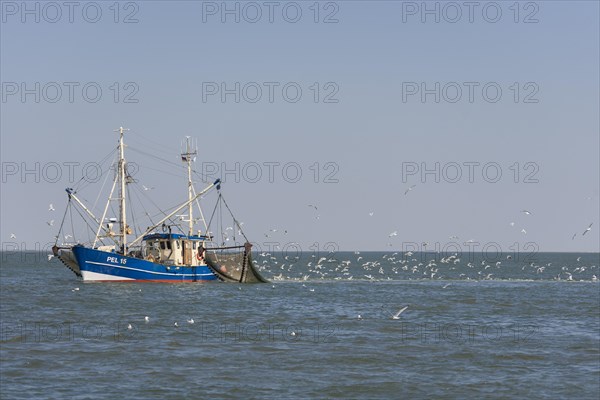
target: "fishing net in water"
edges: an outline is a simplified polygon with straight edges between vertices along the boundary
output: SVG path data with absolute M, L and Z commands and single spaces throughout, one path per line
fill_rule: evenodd
M 243 246 L 238 246 L 214 248 L 207 249 L 205 255 L 205 261 L 210 268 L 221 281 L 228 282 L 251 283 L 267 283 L 268 281 L 262 277 L 252 262 L 251 251 L 252 244 L 247 243 Z

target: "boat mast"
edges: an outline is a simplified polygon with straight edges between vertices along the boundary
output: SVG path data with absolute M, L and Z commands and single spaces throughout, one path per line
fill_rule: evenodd
M 192 203 L 193 195 L 192 170 L 191 163 L 195 158 L 194 156 L 198 153 L 195 149 L 192 153 L 190 142 L 190 138 L 188 135 L 186 138 L 186 148 L 185 153 L 182 154 L 182 161 L 185 161 L 187 163 L 188 177 L 188 203 L 189 201 L 188 210 L 188 235 L 191 236 L 193 235 L 193 201 Z
M 126 190 L 125 162 L 124 153 L 124 131 L 130 130 L 121 127 L 115 131 L 120 133 L 119 144 L 119 155 L 118 174 L 120 185 L 119 201 L 120 205 L 120 225 L 121 247 L 122 253 L 126 255 L 127 235 L 126 212 L 126 200 L 125 202 Z

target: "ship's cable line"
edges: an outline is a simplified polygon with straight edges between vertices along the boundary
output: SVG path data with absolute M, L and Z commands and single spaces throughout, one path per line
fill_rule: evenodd
M 72 204 L 71 201 L 72 200 L 70 196 L 69 196 L 63 217 L 60 225 L 59 228 L 58 234 L 56 236 L 55 244 L 53 245 L 57 246 L 60 235 L 62 235 L 63 226 L 66 219 L 67 213 L 69 210 Z
M 180 171 L 186 168 L 182 165 L 170 160 L 162 158 L 154 154 L 152 154 L 136 148 L 130 148 L 130 150 L 149 157 L 167 164 L 175 168 Z M 214 177 L 200 172 L 193 168 L 192 167 L 192 172 L 200 177 L 203 183 L 206 183 L 212 181 Z M 162 170 L 159 171 L 163 172 Z M 181 175 L 176 175 L 179 176 Z
M 230 214 L 234 222 L 234 224 L 238 227 L 239 231 L 244 237 L 245 241 L 249 241 L 242 229 L 240 224 L 235 217 L 224 198 L 225 197 L 220 196 L 223 203 L 226 207 Z
M 154 168 L 147 165 L 139 164 L 141 168 L 142 166 L 144 170 L 150 170 L 154 171 L 167 175 L 180 178 L 181 176 L 182 175 L 166 171 L 164 169 Z
M 140 197 L 140 191 L 143 195 L 145 193 L 140 190 L 140 189 L 138 185 L 133 185 L 133 192 L 138 202 L 139 206 L 143 209 L 144 213 L 145 216 L 149 219 L 151 226 L 155 224 L 148 211 L 145 206 Z
M 213 219 L 217 210 L 219 202 L 217 198 L 217 203 L 216 201 L 215 206 L 213 209 L 211 216 L 207 225 L 207 234 L 209 234 Z M 219 198 L 221 195 L 222 194 L 219 194 Z
M 177 163 L 146 152 L 142 150 L 134 148 L 130 148 L 130 150 L 154 159 L 161 162 L 166 164 L 175 168 L 179 171 L 179 174 L 170 173 L 163 170 L 159 169 L 152 168 L 144 165 L 144 169 L 150 169 L 170 175 L 174 176 L 181 177 L 181 171 L 186 169 L 183 166 Z M 214 177 L 202 173 L 192 168 L 192 173 L 198 176 L 203 183 L 206 183 L 212 181 Z M 139 164 L 141 166 L 143 165 Z
M 184 168 L 183 166 L 173 161 L 168 160 L 142 150 L 135 148 L 129 148 L 129 150 L 133 151 L 140 154 L 144 155 L 153 159 L 161 162 L 171 166 L 179 170 L 183 170 Z
M 130 133 L 130 137 L 131 137 L 135 140 L 140 140 L 140 142 L 146 142 L 141 144 L 146 144 L 156 145 L 155 149 L 161 152 L 165 152 L 165 149 L 173 154 L 177 154 L 178 150 L 172 147 L 167 146 L 165 143 L 161 143 L 154 140 L 146 136 L 142 136 L 141 134 L 137 132 L 131 131 Z
M 89 177 L 84 173 L 87 171 L 84 171 L 83 176 L 74 184 L 73 188 L 77 191 L 83 190 L 89 185 L 96 182 L 86 179 Z M 106 170 L 103 169 L 104 164 L 116 153 L 117 149 L 114 149 L 96 164 L 100 165 L 101 175 L 103 175 L 109 171 L 115 161 L 108 164 Z
M 71 232 L 73 232 L 73 240 L 76 241 L 75 232 L 73 222 L 72 212 L 72 208 L 70 208 L 69 213 L 71 225 Z
M 232 218 L 235 226 L 239 229 L 239 231 L 244 238 L 246 242 L 250 242 L 249 241 L 242 229 L 240 224 L 233 214 L 227 203 L 220 192 L 218 198 L 212 213 L 207 226 L 207 232 L 210 228 L 216 213 L 218 212 L 218 217 L 217 217 L 219 221 L 218 232 L 220 235 L 222 240 L 224 239 L 223 220 L 223 214 L 222 205 L 224 205 Z M 224 246 L 225 245 L 225 241 L 222 241 L 221 245 Z
M 219 219 L 222 244 L 220 245 L 225 246 L 226 238 L 226 234 L 223 223 L 223 218 L 222 203 L 223 202 L 219 201 Z M 222 199 L 222 195 L 220 198 Z
M 147 165 L 138 163 L 138 165 L 142 166 L 146 169 L 152 170 L 166 174 L 172 176 L 181 177 L 181 171 L 186 169 L 183 166 L 173 161 L 162 158 L 154 154 L 149 153 L 139 149 L 130 147 L 129 149 L 137 153 L 144 155 L 153 159 L 159 161 L 175 168 L 179 173 L 168 172 L 163 169 L 159 169 L 148 166 Z M 196 175 L 200 180 L 203 183 L 211 182 L 214 177 L 200 172 L 192 168 L 192 173 Z
M 108 181 L 110 174 L 106 173 L 103 173 L 104 176 L 105 174 L 105 178 L 103 183 L 99 191 L 98 190 L 98 195 L 92 207 L 94 209 L 97 207 L 100 197 L 104 190 L 105 186 Z M 113 164 L 112 162 L 111 165 Z

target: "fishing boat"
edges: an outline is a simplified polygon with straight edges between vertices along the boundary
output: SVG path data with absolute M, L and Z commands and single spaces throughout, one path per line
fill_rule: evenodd
M 190 137 L 186 137 L 181 159 L 187 170 L 187 199 L 166 211 L 159 210 L 157 214 L 144 213 L 145 228 L 129 223 L 141 218 L 128 218 L 132 204 L 128 197 L 131 186 L 137 184 L 126 160 L 124 137 L 128 129 L 121 127 L 116 131 L 119 137 L 114 163 L 105 172 L 115 174 L 106 204 L 98 218 L 93 209 L 80 198 L 77 187 L 66 189 L 68 200 L 63 219 L 53 249 L 53 254 L 83 281 L 106 282 L 125 282 L 140 281 L 163 282 L 193 282 L 216 281 L 249 283 L 258 282 L 268 282 L 259 273 L 252 260 L 252 246 L 243 232 L 241 225 L 233 215 L 222 194 L 220 178 L 215 180 L 200 191 L 196 191 L 193 176 L 193 166 L 198 152 Z M 227 228 L 244 238 L 244 242 L 231 241 L 221 225 L 219 235 L 214 235 L 210 227 L 216 211 L 225 209 L 231 213 L 233 226 Z M 67 226 L 73 226 L 73 209 L 87 226 L 88 241 L 59 242 L 63 238 L 76 237 L 72 234 L 64 235 Z M 217 201 L 210 220 L 207 224 L 200 202 L 211 192 L 217 192 Z M 199 218 L 194 218 L 194 207 L 198 210 Z

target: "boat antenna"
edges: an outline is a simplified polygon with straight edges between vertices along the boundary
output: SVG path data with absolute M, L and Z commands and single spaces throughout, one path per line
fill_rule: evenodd
M 191 140 L 190 136 L 186 136 L 186 140 L 185 151 L 181 155 L 183 163 L 185 161 L 187 165 L 188 175 L 188 180 L 187 184 L 188 188 L 188 203 L 189 201 L 188 210 L 188 235 L 191 236 L 193 235 L 193 204 L 192 200 L 193 196 L 192 169 L 192 162 L 195 161 L 195 157 L 197 154 L 197 149 L 192 150 Z
M 124 156 L 124 132 L 130 130 L 125 128 L 121 127 L 114 131 L 119 132 L 120 136 L 119 141 L 119 151 L 118 174 L 119 184 L 120 182 L 119 191 L 120 225 L 121 247 L 122 254 L 126 254 L 127 238 L 127 229 L 128 229 L 126 221 L 126 189 L 125 187 L 126 183 L 125 168 L 126 164 Z

